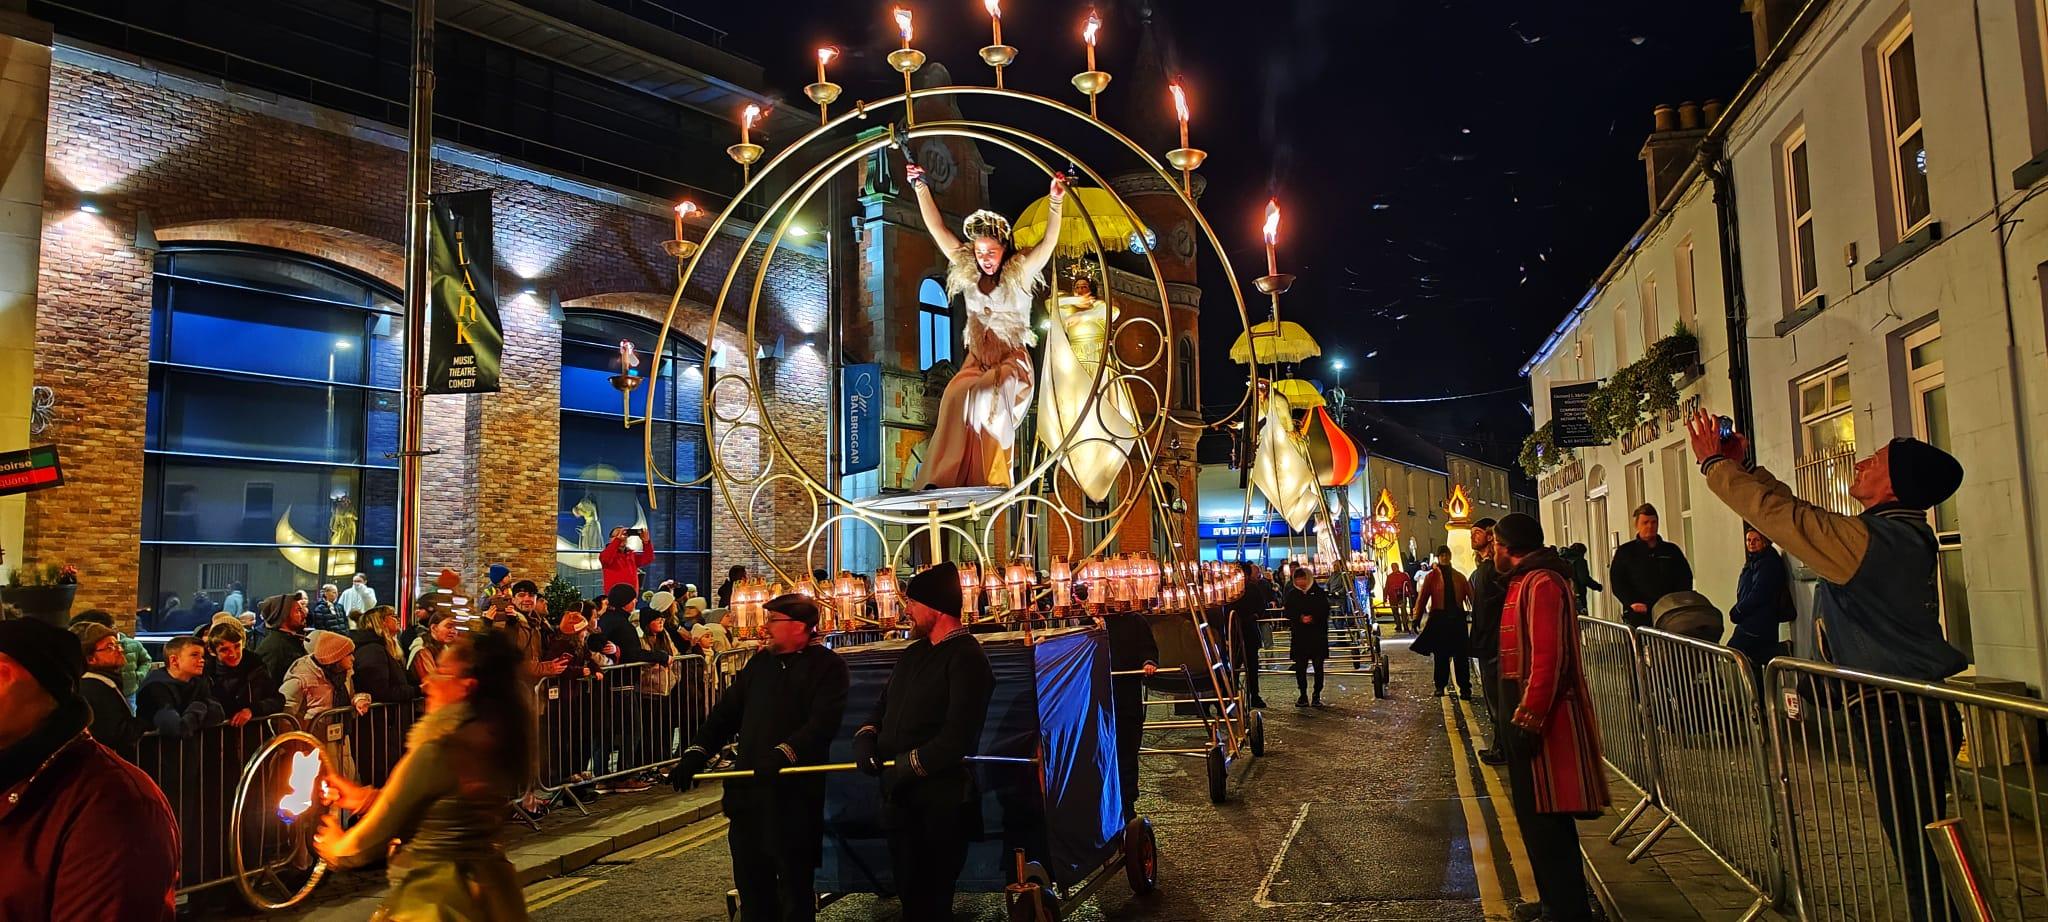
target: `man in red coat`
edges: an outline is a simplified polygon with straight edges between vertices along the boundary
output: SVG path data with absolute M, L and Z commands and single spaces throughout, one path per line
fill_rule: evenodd
M 622 584 L 630 586 L 637 596 L 640 586 L 639 570 L 653 564 L 654 556 L 651 541 L 644 530 L 615 527 L 611 532 L 607 545 L 600 551 L 599 558 L 602 569 L 603 590 L 608 593 L 611 587 Z
M 87 727 L 93 716 L 77 688 L 85 661 L 76 635 L 33 619 L 0 620 L 0 857 L 0 919 L 126 922 L 175 919 L 174 890 L 180 865 L 178 836 L 166 798 L 148 776 L 93 738 Z
M 1545 919 L 1569 922 L 1592 919 L 1575 819 L 1599 815 L 1610 802 L 1599 746 L 1595 718 L 1580 663 L 1580 646 L 1570 567 L 1553 549 L 1544 546 L 1541 523 L 1526 514 L 1514 513 L 1502 518 L 1494 530 L 1494 563 L 1508 584 L 1500 625 L 1501 701 L 1512 708 L 1510 723 L 1501 727 L 1509 772 L 1511 797 L 1541 900 L 1540 906 L 1526 903 L 1516 908 L 1517 920 Z

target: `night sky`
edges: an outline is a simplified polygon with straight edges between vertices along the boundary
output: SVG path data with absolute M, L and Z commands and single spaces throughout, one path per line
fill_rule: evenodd
M 1453 449 L 1510 464 L 1530 426 L 1519 368 L 1648 215 L 1644 171 L 1637 158 L 1656 104 L 1731 98 L 1754 63 L 1749 24 L 1737 0 L 1372 0 L 1259 0 L 1101 0 L 1100 67 L 1117 75 L 1104 99 L 1104 118 L 1128 130 L 1138 103 L 1170 112 L 1170 100 L 1130 100 L 1141 7 L 1152 5 L 1166 57 L 1189 91 L 1194 145 L 1210 151 L 1202 207 L 1225 240 L 1243 286 L 1264 269 L 1258 231 L 1268 195 L 1284 209 L 1280 268 L 1300 276 L 1282 309 L 1349 364 L 1344 380 L 1356 398 L 1375 380 L 1382 398 L 1397 400 L 1505 390 L 1485 398 L 1380 407 Z M 832 68 L 850 98 L 880 98 L 893 90 L 882 56 L 896 45 L 888 0 L 785 0 L 692 12 L 729 33 L 726 49 L 765 64 L 770 82 L 800 104 L 818 44 L 836 44 L 848 54 Z M 1061 98 L 1078 97 L 1066 80 L 1083 67 L 1078 32 L 1088 7 L 1084 0 L 1004 0 L 1004 40 L 1022 50 L 1009 85 Z M 990 38 L 981 0 L 913 0 L 920 49 L 948 66 L 957 82 L 988 82 L 988 70 L 974 54 Z M 1242 396 L 1243 378 L 1226 372 L 1225 351 L 1241 330 L 1210 253 L 1204 251 L 1204 403 L 1229 408 Z M 997 152 L 993 205 L 1010 215 L 1043 192 L 1043 180 Z M 1313 359 L 1298 374 L 1328 379 L 1329 371 Z

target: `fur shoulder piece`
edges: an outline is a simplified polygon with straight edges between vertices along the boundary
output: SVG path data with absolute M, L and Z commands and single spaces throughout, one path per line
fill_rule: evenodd
M 1005 261 L 996 288 L 985 295 L 981 293 L 978 284 L 981 274 L 969 246 L 963 246 L 953 253 L 948 272 L 947 287 L 949 295 L 963 298 L 968 324 L 983 326 L 1004 341 L 1020 347 L 1037 345 L 1037 336 L 1031 322 L 1031 311 L 1035 293 L 1045 285 L 1042 276 L 1025 272 L 1023 256 L 1014 254 Z

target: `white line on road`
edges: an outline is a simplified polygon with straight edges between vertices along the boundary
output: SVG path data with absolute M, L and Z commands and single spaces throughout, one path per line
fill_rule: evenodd
M 1311 804 L 1303 803 L 1290 829 L 1280 845 L 1255 895 L 1254 902 L 1256 906 L 1265 909 L 1277 908 L 1280 904 L 1269 900 L 1271 886 L 1280 869 L 1292 842 L 1305 823 Z

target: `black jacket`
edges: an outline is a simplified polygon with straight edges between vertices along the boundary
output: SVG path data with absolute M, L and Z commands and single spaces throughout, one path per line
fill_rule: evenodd
M 990 663 L 978 640 L 963 626 L 936 644 L 920 638 L 902 652 L 881 695 L 861 732 L 876 732 L 876 755 L 898 761 L 883 777 L 884 796 L 893 802 L 934 808 L 958 806 L 972 797 L 973 779 L 963 759 L 977 753 L 994 682 Z
M 407 702 L 417 697 L 419 693 L 402 661 L 392 655 L 377 632 L 359 629 L 348 636 L 355 642 L 355 662 L 352 681 L 356 692 L 369 694 L 374 702 L 381 703 Z
M 1610 569 L 1609 587 L 1624 609 L 1624 620 L 1636 619 L 1647 625 L 1651 612 L 1633 613 L 1628 606 L 1640 603 L 1651 609 L 1667 593 L 1693 589 L 1693 574 L 1682 550 L 1670 541 L 1660 539 L 1654 547 L 1637 538 L 1622 544 L 1615 550 Z
M 349 619 L 337 603 L 329 603 L 323 598 L 318 598 L 310 603 L 308 625 L 313 629 L 345 634 L 350 631 Z
M 1766 547 L 1762 552 L 1747 553 L 1745 565 L 1738 578 L 1736 598 L 1728 613 L 1734 629 L 1727 645 L 1746 654 L 1754 664 L 1760 665 L 1783 652 L 1779 639 L 1778 624 L 1794 621 L 1796 613 L 1790 588 L 1788 569 L 1781 552 L 1776 547 Z
M 1262 646 L 1263 638 L 1261 619 L 1268 617 L 1268 610 L 1274 604 L 1274 586 L 1262 577 L 1247 578 L 1243 592 L 1230 608 L 1236 633 L 1235 640 L 1241 650 L 1255 651 Z
M 212 656 L 208 658 L 205 674 L 214 695 L 225 713 L 231 716 L 243 709 L 248 709 L 255 718 L 284 712 L 285 700 L 278 685 L 271 677 L 262 660 L 245 652 L 238 666 L 228 667 Z
M 1584 615 L 1588 613 L 1587 599 L 1588 591 L 1604 591 L 1605 587 L 1593 578 L 1585 554 L 1567 550 L 1559 552 L 1560 559 L 1567 564 L 1576 599 L 1579 614 Z
M 1484 661 L 1496 661 L 1499 654 L 1499 627 L 1506 596 L 1506 580 L 1499 575 L 1492 560 L 1485 557 L 1479 561 L 1469 577 L 1472 611 L 1467 649 L 1471 655 Z
M 294 662 L 308 654 L 306 637 L 302 634 L 293 634 L 278 628 L 267 631 L 256 645 L 254 652 L 275 685 L 281 688 L 286 673 Z
M 184 737 L 192 735 L 201 729 L 222 723 L 226 716 L 220 705 L 212 696 L 209 683 L 203 675 L 184 682 L 172 678 L 166 668 L 151 671 L 137 691 L 137 717 L 151 722 L 155 730 L 168 737 Z
M 791 654 L 777 654 L 766 650 L 750 658 L 707 716 L 690 749 L 713 755 L 737 737 L 736 768 L 756 770 L 825 763 L 842 721 L 849 688 L 849 669 L 839 656 L 819 643 Z M 722 799 L 727 816 L 762 820 L 788 857 L 802 859 L 798 866 L 814 866 L 821 850 L 826 776 L 815 774 L 776 779 L 771 785 L 750 779 L 733 779 L 724 785 Z
M 1330 599 L 1327 591 L 1320 583 L 1312 583 L 1306 591 L 1289 586 L 1284 595 L 1284 609 L 1290 633 L 1290 657 L 1297 662 L 1329 658 L 1328 626 L 1330 611 Z
M 600 632 L 604 639 L 617 646 L 618 654 L 614 659 L 616 663 L 648 663 L 665 664 L 671 659 L 668 653 L 646 647 L 642 642 L 641 633 L 625 610 L 608 610 L 598 618 Z
M 137 741 L 153 728 L 152 722 L 134 715 L 125 696 L 121 693 L 114 678 L 88 670 L 78 684 L 80 695 L 90 707 L 92 716 L 89 728 L 93 737 L 131 763 L 135 762 Z
M 1159 655 L 1157 643 L 1149 622 L 1142 612 L 1106 613 L 1104 620 L 1110 655 L 1110 668 L 1115 671 L 1140 669 L 1149 662 L 1156 665 Z M 1115 677 L 1120 685 L 1132 680 L 1142 681 L 1142 677 L 1135 676 L 1123 677 Z

